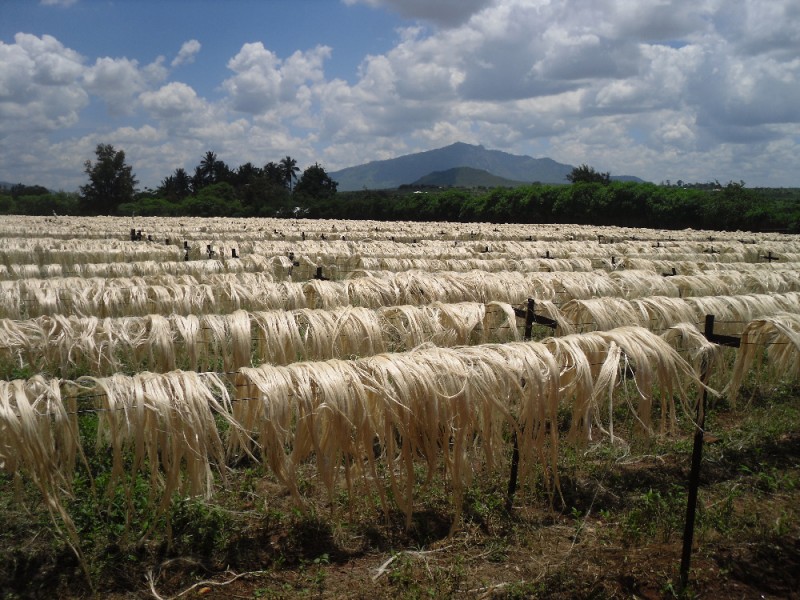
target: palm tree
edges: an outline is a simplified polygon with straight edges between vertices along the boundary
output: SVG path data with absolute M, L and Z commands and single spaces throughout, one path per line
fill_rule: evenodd
M 281 159 L 280 164 L 283 174 L 284 182 L 288 187 L 291 192 L 293 183 L 297 178 L 297 173 L 301 170 L 297 166 L 297 161 L 289 156 L 287 155 L 285 158 Z
M 200 162 L 196 172 L 202 179 L 204 184 L 210 184 L 215 182 L 215 172 L 217 160 L 216 154 L 212 151 L 207 151 L 206 153 Z
M 187 172 L 182 168 L 176 168 L 173 178 L 174 186 L 174 191 L 178 198 L 178 199 L 182 199 L 190 195 L 191 191 L 191 179 Z

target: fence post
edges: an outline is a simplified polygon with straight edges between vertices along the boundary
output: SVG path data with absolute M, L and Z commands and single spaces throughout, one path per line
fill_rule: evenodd
M 528 298 L 527 303 L 525 326 L 523 339 L 526 341 L 530 340 L 532 336 L 532 328 L 534 320 L 535 308 L 535 302 L 533 298 Z
M 510 476 L 507 490 L 506 509 L 507 513 L 511 513 L 513 506 L 513 501 L 516 491 L 518 476 L 519 454 L 519 448 L 517 434 L 515 430 L 512 437 L 513 445 Z
M 768 251 L 768 255 L 760 257 L 764 258 L 770 265 L 773 260 L 779 260 L 779 258 L 773 255 L 772 251 Z
M 690 568 L 699 481 L 702 456 L 707 395 L 707 391 L 704 387 L 696 409 L 695 429 L 693 445 L 692 460 L 690 472 L 686 515 L 680 571 L 679 593 L 683 594 L 688 584 L 689 572 Z M 706 315 L 704 333 L 707 339 L 711 339 L 713 334 L 715 315 Z M 702 365 L 701 382 L 706 386 L 710 375 L 710 365 L 705 358 Z
M 512 438 L 513 448 L 512 453 L 511 466 L 507 491 L 506 510 L 510 514 L 513 506 L 513 501 L 517 487 L 519 459 L 519 446 L 517 432 L 515 429 Z M 525 314 L 525 326 L 523 339 L 529 341 L 532 336 L 532 328 L 535 318 L 535 302 L 533 298 L 528 298 L 527 303 L 527 308 Z

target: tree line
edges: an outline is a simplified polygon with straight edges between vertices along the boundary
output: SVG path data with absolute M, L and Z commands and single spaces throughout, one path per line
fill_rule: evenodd
M 155 190 L 136 191 L 136 177 L 125 161 L 124 152 L 102 144 L 96 148 L 96 161 L 86 161 L 85 170 L 90 181 L 77 193 L 52 193 L 40 186 L 13 186 L 7 195 L 0 193 L 0 214 L 105 214 L 155 216 L 246 216 L 394 220 L 516 223 L 568 223 L 675 229 L 747 230 L 800 232 L 800 188 L 746 188 L 744 182 L 692 184 L 682 182 L 661 184 L 613 181 L 608 173 L 599 173 L 587 164 L 574 168 L 564 184 L 535 184 L 514 188 L 473 189 L 453 188 L 414 188 L 407 185 L 395 190 L 367 190 L 337 193 L 337 184 L 318 163 L 301 172 L 290 155 L 260 167 L 248 162 L 236 168 L 228 167 L 212 150 L 205 153 L 191 175 L 180 167 L 166 177 Z
M 740 182 L 709 189 L 667 187 L 649 183 L 612 181 L 608 183 L 584 182 L 561 185 L 537 184 L 515 188 L 496 188 L 488 190 L 449 189 L 422 193 L 400 193 L 396 191 L 373 191 L 343 192 L 337 195 L 336 204 L 320 203 L 310 209 L 309 216 L 321 218 L 514 223 L 565 223 L 670 229 L 696 229 L 800 232 L 800 189 L 747 189 Z
M 87 160 L 84 166 L 88 181 L 77 193 L 53 193 L 41 186 L 14 185 L 5 195 L 0 189 L 0 213 L 51 215 L 141 215 L 174 216 L 300 216 L 311 199 L 319 200 L 335 194 L 337 185 L 317 162 L 301 172 L 296 160 L 288 155 L 276 162 L 268 162 L 262 168 L 249 162 L 232 169 L 211 150 L 205 153 L 191 175 L 181 167 L 164 178 L 156 189 L 137 190 L 138 182 L 131 166 L 127 164 L 124 151 L 107 144 L 99 144 L 96 148 L 96 161 Z

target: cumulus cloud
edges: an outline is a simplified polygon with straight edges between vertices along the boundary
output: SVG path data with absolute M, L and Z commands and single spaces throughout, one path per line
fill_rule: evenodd
M 172 68 L 185 64 L 189 64 L 195 61 L 196 54 L 201 50 L 201 45 L 199 41 L 192 39 L 182 44 L 178 54 L 171 63 Z
M 741 168 L 732 161 L 746 155 L 732 151 L 740 143 L 776 144 L 800 123 L 800 6 L 787 0 L 765 3 L 752 0 L 723 3 L 713 0 L 607 0 L 597 1 L 496 0 L 479 6 L 480 18 L 454 20 L 449 28 L 431 31 L 415 30 L 384 55 L 365 59 L 359 80 L 352 86 L 329 86 L 324 106 L 335 104 L 345 110 L 322 110 L 325 123 L 341 137 L 362 136 L 369 146 L 369 136 L 382 135 L 428 141 L 428 147 L 452 141 L 454 127 L 463 132 L 463 139 L 494 140 L 498 148 L 522 151 L 545 145 L 555 158 L 575 164 L 598 157 L 614 170 L 637 166 L 643 176 L 658 179 L 658 167 L 695 170 L 702 152 L 715 158 L 704 163 L 709 171 Z M 388 0 L 362 0 L 369 5 L 401 10 Z M 426 108 L 414 111 L 418 98 L 429 98 Z
M 659 180 L 745 179 L 749 184 L 798 185 L 796 173 L 776 165 L 796 164 L 800 134 L 800 5 L 790 0 L 732 0 L 461 0 L 344 0 L 391 11 L 418 22 L 398 30 L 393 47 L 379 54 L 366 55 L 349 79 L 328 77 L 325 68 L 338 50 L 323 46 L 279 54 L 261 42 L 246 43 L 227 61 L 228 76 L 216 84 L 214 97 L 187 83 L 171 80 L 163 57 L 143 66 L 130 57 L 82 57 L 50 36 L 16 35 L 14 42 L 0 46 L 0 177 L 7 172 L 6 164 L 29 169 L 34 156 L 55 157 L 46 147 L 49 133 L 59 129 L 59 153 L 93 151 L 94 136 L 65 139 L 93 98 L 104 100 L 116 120 L 109 129 L 130 148 L 143 183 L 151 169 L 157 182 L 174 167 L 195 165 L 204 151 L 212 149 L 232 166 L 249 160 L 258 165 L 289 153 L 301 162 L 322 160 L 330 170 L 448 144 L 460 140 L 518 153 L 546 156 L 573 164 L 588 163 L 601 170 Z M 190 39 L 167 65 L 173 68 L 193 61 L 202 46 Z M 21 148 L 11 157 L 8 141 Z
M 169 119 L 204 110 L 204 104 L 198 97 L 195 91 L 189 86 L 180 82 L 172 82 L 154 91 L 146 91 L 141 94 L 140 99 L 142 106 L 159 119 Z
M 84 72 L 84 85 L 89 92 L 105 100 L 108 109 L 111 114 L 118 115 L 131 113 L 133 99 L 137 93 L 145 89 L 144 80 L 137 61 L 124 58 L 117 59 L 108 57 L 103 57 L 96 60 L 95 64 Z
M 291 102 L 297 98 L 299 90 L 308 83 L 320 82 L 324 79 L 323 61 L 331 55 L 331 49 L 326 46 L 318 46 L 309 51 L 303 52 L 298 50 L 285 60 L 281 60 L 276 54 L 264 47 L 262 42 L 244 44 L 238 53 L 228 63 L 228 68 L 236 74 L 223 82 L 224 89 L 228 92 L 234 109 L 243 113 L 260 114 L 274 108 L 281 102 Z
M 67 127 L 77 122 L 80 110 L 88 104 L 89 96 L 81 86 L 80 77 L 84 69 L 83 58 L 77 53 L 64 47 L 60 42 L 51 36 L 46 35 L 39 37 L 29 34 L 20 33 L 15 36 L 13 45 L 0 42 L 0 137 L 14 131 L 49 131 Z

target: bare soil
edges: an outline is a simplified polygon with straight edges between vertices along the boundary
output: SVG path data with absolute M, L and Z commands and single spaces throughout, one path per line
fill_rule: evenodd
M 173 514 L 169 532 L 159 528 L 146 542 L 108 532 L 109 515 L 86 515 L 81 530 L 95 590 L 91 590 L 77 560 L 42 509 L 31 502 L 32 492 L 23 489 L 14 494 L 10 480 L 0 484 L 0 598 L 364 598 L 677 598 L 691 443 L 690 430 L 678 434 L 626 446 L 604 443 L 561 451 L 561 494 L 550 496 L 537 483 L 520 486 L 510 515 L 505 509 L 508 471 L 479 475 L 466 494 L 463 517 L 451 534 L 453 507 L 446 483 L 420 484 L 411 528 L 406 528 L 399 510 L 384 516 L 376 499 L 365 490 L 349 502 L 343 492 L 331 508 L 310 470 L 303 493 L 310 499 L 304 513 L 295 508 L 284 490 L 258 465 L 237 465 L 234 477 L 210 505 L 188 504 Z M 800 598 L 800 410 L 794 393 L 736 410 L 720 407 L 709 418 L 711 433 L 705 451 L 689 586 L 683 596 L 701 598 Z

